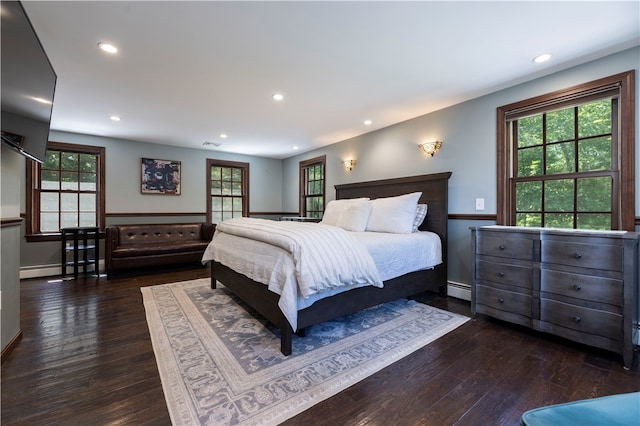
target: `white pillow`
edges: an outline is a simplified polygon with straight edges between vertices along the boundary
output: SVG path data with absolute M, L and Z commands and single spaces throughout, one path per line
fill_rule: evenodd
M 369 200 L 361 203 L 350 203 L 340 214 L 336 226 L 344 229 L 348 231 L 359 232 L 365 231 L 368 221 L 372 206 Z
M 422 192 L 416 192 L 399 196 L 375 199 L 371 201 L 372 208 L 367 225 L 366 230 L 376 232 L 401 233 L 412 233 L 417 208 L 417 204 Z
M 417 232 L 419 227 L 423 222 L 426 217 L 428 208 L 428 204 L 418 204 L 417 206 L 415 218 L 414 220 L 412 232 Z
M 368 202 L 370 198 L 357 198 L 355 199 L 351 199 L 333 200 L 328 203 L 326 207 L 322 219 L 320 223 L 329 225 L 336 226 L 340 215 L 344 209 L 345 209 L 350 205 L 355 203 L 359 203 Z

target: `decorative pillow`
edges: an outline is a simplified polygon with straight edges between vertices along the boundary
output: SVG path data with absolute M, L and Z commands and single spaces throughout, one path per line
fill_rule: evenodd
M 334 226 L 337 226 L 337 222 L 341 213 L 345 209 L 350 205 L 355 203 L 359 203 L 368 202 L 370 198 L 358 198 L 354 199 L 333 200 L 328 203 L 325 209 L 321 223 Z
M 418 204 L 417 206 L 416 213 L 413 225 L 413 229 L 412 232 L 417 232 L 419 227 L 423 222 L 426 217 L 428 208 L 428 204 Z
M 367 225 L 366 230 L 376 232 L 401 233 L 411 233 L 412 231 L 417 209 L 417 204 L 422 192 L 417 192 L 399 196 L 375 199 L 371 201 L 372 208 Z
M 368 221 L 372 206 L 369 200 L 361 203 L 350 203 L 340 214 L 336 226 L 344 229 L 348 231 L 361 232 L 365 231 Z

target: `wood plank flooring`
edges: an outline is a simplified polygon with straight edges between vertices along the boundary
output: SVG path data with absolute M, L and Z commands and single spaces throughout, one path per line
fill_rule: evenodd
M 209 276 L 206 268 L 194 268 L 140 276 L 131 276 L 112 279 L 89 277 L 57 282 L 54 278 L 22 280 L 21 285 L 21 324 L 24 339 L 2 365 L 1 384 L 1 421 L 3 425 L 169 425 L 170 421 L 146 323 L 140 287 Z M 539 406 L 619 393 L 640 391 L 640 375 L 637 357 L 635 371 L 624 371 L 620 355 L 586 347 L 483 317 L 466 324 L 400 361 L 286 422 L 294 425 L 517 425 L 523 412 Z M 423 298 L 424 303 L 468 315 L 469 302 L 434 296 Z

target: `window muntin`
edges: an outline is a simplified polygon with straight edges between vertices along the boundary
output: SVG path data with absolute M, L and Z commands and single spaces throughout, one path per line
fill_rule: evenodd
M 300 162 L 300 175 L 301 197 L 300 203 L 302 216 L 316 218 L 322 218 L 325 202 L 325 167 L 326 157 L 323 156 Z
M 104 222 L 104 148 L 91 146 L 49 142 L 44 162 L 42 164 L 32 161 L 27 169 L 28 199 L 27 208 L 30 219 L 27 226 L 27 236 L 59 234 L 61 228 L 72 227 L 102 227 Z
M 615 176 L 612 166 L 612 110 L 617 107 L 617 99 L 608 98 L 512 120 L 514 149 L 517 153 L 513 171 L 514 175 L 516 207 L 515 212 L 517 226 L 527 226 L 569 228 L 581 228 L 602 230 L 611 229 L 612 221 L 612 200 L 611 193 Z
M 631 231 L 635 229 L 635 136 L 634 71 L 630 71 L 497 108 L 498 135 L 497 158 L 497 223 L 504 225 L 541 226 L 558 226 L 594 229 L 622 229 Z M 548 203 L 554 210 L 545 209 Z
M 248 163 L 228 162 L 224 161 L 208 160 L 208 175 L 209 177 L 207 185 L 208 191 L 208 216 L 211 223 L 218 223 L 224 220 L 236 217 L 248 216 Z

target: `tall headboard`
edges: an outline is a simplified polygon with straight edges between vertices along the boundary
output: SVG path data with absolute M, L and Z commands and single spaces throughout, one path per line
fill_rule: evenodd
M 452 173 L 448 172 L 439 173 L 354 183 L 335 185 L 336 193 L 336 199 L 345 199 L 362 197 L 377 198 L 395 196 L 419 191 L 423 194 L 418 202 L 428 204 L 427 217 L 419 229 L 437 233 L 442 241 L 444 253 L 446 253 L 448 206 L 448 181 Z

